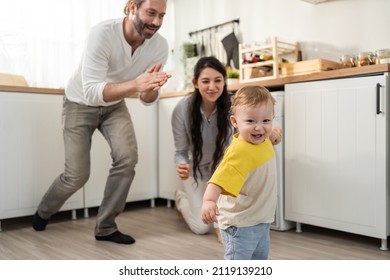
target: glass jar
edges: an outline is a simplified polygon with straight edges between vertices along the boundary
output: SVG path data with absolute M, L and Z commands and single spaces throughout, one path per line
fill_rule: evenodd
M 358 66 L 365 66 L 375 64 L 375 56 L 373 52 L 361 52 L 358 54 L 357 65 Z
M 357 65 L 357 60 L 355 55 L 352 55 L 348 54 L 346 55 L 342 55 L 340 58 L 340 64 L 341 68 L 345 68 L 356 67 Z
M 390 63 L 390 49 L 381 49 L 376 51 L 376 64 L 381 64 Z

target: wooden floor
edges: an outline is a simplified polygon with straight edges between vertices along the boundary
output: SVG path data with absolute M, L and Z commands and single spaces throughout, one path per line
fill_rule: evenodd
M 177 214 L 175 208 L 168 208 L 165 200 L 156 201 L 156 208 L 149 207 L 149 202 L 140 202 L 128 204 L 125 211 L 117 218 L 117 222 L 122 232 L 130 234 L 136 239 L 136 243 L 132 245 L 122 245 L 109 242 L 95 241 L 94 232 L 96 209 L 89 209 L 90 218 L 83 218 L 82 211 L 76 213 L 81 217 L 75 220 L 71 220 L 71 212 L 62 212 L 57 214 L 51 219 L 45 232 L 36 232 L 31 227 L 31 217 L 3 220 L 0 235 L 0 260 L 47 260 L 51 259 L 60 260 L 126 260 L 130 259 L 143 260 L 219 260 L 223 258 L 223 247 L 217 242 L 214 233 L 201 236 L 193 234 L 188 228 L 185 223 Z M 380 240 L 306 225 L 302 227 L 303 233 L 298 233 L 293 230 L 282 232 L 271 230 L 270 260 L 390 260 L 390 251 L 380 251 Z

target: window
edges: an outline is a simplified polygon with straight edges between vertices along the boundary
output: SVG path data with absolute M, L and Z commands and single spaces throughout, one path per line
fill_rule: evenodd
M 0 1 L 0 72 L 21 75 L 25 77 L 30 86 L 39 87 L 61 88 L 65 87 L 67 81 L 79 63 L 86 38 L 90 28 L 97 23 L 106 19 L 124 17 L 123 10 L 126 0 L 16 0 Z M 161 34 L 168 39 L 169 44 L 173 43 L 173 3 L 168 2 L 168 9 L 163 26 L 160 30 Z

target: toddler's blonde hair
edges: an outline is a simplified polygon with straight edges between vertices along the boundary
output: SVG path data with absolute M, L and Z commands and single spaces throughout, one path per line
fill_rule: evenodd
M 234 114 L 237 107 L 240 106 L 253 106 L 268 102 L 272 102 L 274 106 L 276 102 L 272 95 L 265 87 L 259 86 L 245 86 L 241 88 L 233 95 L 231 104 L 230 113 Z

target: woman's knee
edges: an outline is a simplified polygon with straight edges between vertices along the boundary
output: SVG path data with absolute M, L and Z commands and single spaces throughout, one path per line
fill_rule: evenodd
M 204 223 L 200 224 L 195 224 L 189 225 L 190 228 L 192 232 L 196 233 L 194 234 L 203 235 L 208 234 L 210 231 L 211 226 L 206 224 L 202 224 Z

